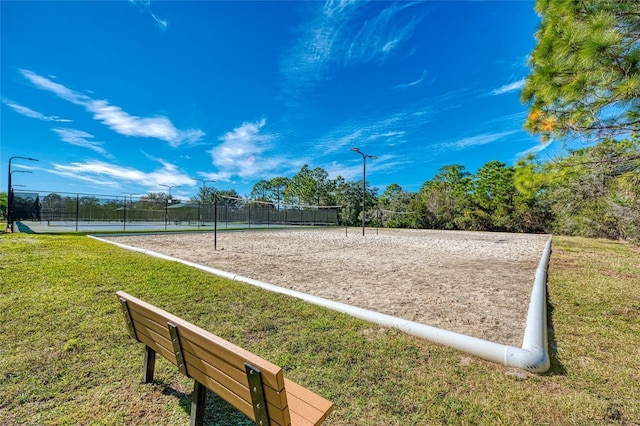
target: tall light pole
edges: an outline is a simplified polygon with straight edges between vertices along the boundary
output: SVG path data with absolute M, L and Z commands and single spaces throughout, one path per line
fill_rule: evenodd
M 124 197 L 125 200 L 124 205 L 123 230 L 126 230 L 126 208 L 127 204 L 126 201 L 126 197 Z M 126 192 L 122 192 L 122 194 L 129 195 L 130 199 L 130 204 L 132 204 L 132 197 L 133 193 Z
M 135 194 L 127 192 L 122 192 L 122 194 L 127 195 L 129 195 L 130 199 L 130 203 L 132 203 L 132 196 Z M 125 198 L 126 200 L 126 197 Z
M 216 200 L 217 196 L 214 190 L 214 251 L 218 250 L 217 249 L 217 204 Z M 201 193 L 202 204 L 204 204 L 204 199 L 206 184 L 208 182 L 213 183 L 217 181 L 213 180 L 208 180 L 197 178 L 191 178 L 191 179 L 202 182 L 202 195 Z
M 168 205 L 171 201 L 171 190 L 173 187 L 177 187 L 177 185 L 168 185 L 160 184 L 160 186 L 166 187 L 169 189 L 169 193 L 168 197 L 165 202 L 165 231 L 167 230 L 168 218 Z
M 13 221 L 11 216 L 12 206 L 12 198 L 11 193 L 12 189 L 11 180 L 11 164 L 12 160 L 17 159 L 22 159 L 32 161 L 40 161 L 34 158 L 21 156 L 11 156 L 8 162 L 8 185 L 7 198 L 8 196 L 7 227 L 13 231 Z
M 171 189 L 174 187 L 178 187 L 178 185 L 171 185 L 159 184 L 159 186 L 165 187 L 169 189 L 169 193 L 168 198 L 171 199 Z
M 216 180 L 209 180 L 198 178 L 191 177 L 191 179 L 197 181 L 202 182 L 202 189 L 201 198 L 201 202 L 204 206 L 204 199 L 206 188 L 206 183 L 209 182 L 213 183 Z
M 366 159 L 368 158 L 372 159 L 376 159 L 378 156 L 365 154 L 361 152 L 359 148 L 355 147 L 350 150 L 359 154 L 363 157 L 363 191 L 362 214 L 362 235 L 365 236 L 365 217 L 366 203 L 365 205 L 366 199 Z
M 130 204 L 132 204 L 132 196 L 135 194 L 127 192 L 122 192 L 122 194 L 127 195 L 129 195 L 130 199 Z M 126 198 L 125 196 L 125 200 L 126 202 Z
M 14 223 L 13 216 L 14 200 L 15 196 L 13 188 L 17 186 L 25 186 L 23 185 L 13 185 L 13 182 L 11 185 L 10 192 L 8 196 L 8 209 L 11 213 L 12 218 L 11 223 L 11 231 L 14 232 Z M 12 179 L 13 181 L 12 176 L 14 173 L 32 173 L 31 171 L 23 170 L 14 170 L 10 172 L 11 181 Z

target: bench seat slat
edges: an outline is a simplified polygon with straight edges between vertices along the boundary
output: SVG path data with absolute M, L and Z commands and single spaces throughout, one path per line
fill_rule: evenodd
M 176 365 L 175 355 L 172 349 L 169 349 L 158 342 L 162 340 L 157 338 L 157 334 L 153 338 L 153 332 L 148 329 L 144 328 L 136 328 L 136 330 L 139 340 L 164 357 L 170 362 L 175 365 Z M 140 324 L 134 320 L 134 325 Z
M 251 419 L 254 415 L 248 383 L 244 385 L 209 363 L 200 359 L 189 352 L 185 350 L 185 360 L 188 366 L 188 371 L 190 375 L 212 390 L 228 402 L 237 407 Z M 290 418 L 287 412 L 288 404 L 286 404 L 286 392 L 284 391 L 277 393 L 270 387 L 264 387 L 265 399 L 268 405 L 268 411 L 270 416 L 278 421 L 278 424 L 290 424 Z M 244 411 L 238 407 L 237 403 L 242 403 L 250 411 Z M 243 380 L 246 382 L 246 372 Z
M 180 330 L 180 336 L 183 337 L 198 346 L 206 348 L 210 352 L 226 360 L 226 362 L 244 372 L 244 364 L 248 363 L 261 370 L 263 383 L 277 390 L 284 390 L 284 375 L 281 367 L 271 363 L 244 349 L 201 329 L 197 329 L 196 326 L 186 323 Z
M 292 424 L 300 424 L 317 425 L 322 423 L 331 412 L 333 407 L 333 403 L 290 380 L 285 378 L 285 384 Z
M 234 393 L 219 382 L 212 379 L 207 375 L 197 370 L 193 370 L 192 377 L 214 392 L 223 399 L 235 407 L 249 418 L 255 421 L 253 406 L 243 398 Z M 270 420 L 274 426 L 282 426 L 292 424 L 289 410 L 282 411 L 268 402 L 267 408 Z
M 194 368 L 214 379 L 244 399 L 251 404 L 251 398 L 248 381 L 246 375 L 246 371 L 241 372 L 228 364 L 221 359 L 199 347 L 191 342 L 185 342 L 183 347 L 186 361 L 189 368 Z M 266 385 L 264 391 L 267 402 L 281 409 L 287 405 L 286 394 L 284 390 L 278 391 Z
M 135 324 L 134 325 L 135 329 L 138 330 L 138 327 L 142 327 L 155 333 L 155 335 L 161 336 L 162 340 L 162 345 L 168 349 L 172 349 L 171 337 L 166 323 L 160 324 L 145 316 L 135 310 L 131 310 L 131 316 Z
M 248 381 L 244 367 L 244 363 L 242 371 L 237 365 L 231 364 L 218 354 L 200 346 L 185 338 L 184 337 L 181 341 L 184 351 L 192 356 L 193 364 L 202 371 L 206 371 L 200 368 L 200 361 L 207 363 L 209 366 L 213 367 L 212 372 L 214 374 L 221 372 L 236 382 L 241 386 L 248 389 Z M 250 397 L 248 396 L 248 401 L 250 401 Z
M 190 373 L 193 378 L 215 393 L 224 400 L 235 407 L 249 418 L 253 419 L 254 414 L 252 405 L 243 398 L 239 396 L 218 382 L 212 379 L 207 375 L 199 371 L 194 369 Z

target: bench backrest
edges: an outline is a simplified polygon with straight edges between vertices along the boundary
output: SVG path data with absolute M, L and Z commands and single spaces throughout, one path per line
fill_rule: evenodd
M 117 295 L 129 316 L 127 320 L 130 331 L 135 338 L 177 366 L 185 374 L 210 389 L 250 418 L 256 422 L 246 363 L 260 371 L 270 424 L 275 425 L 289 425 L 291 420 L 285 387 L 285 379 L 281 367 L 271 363 L 244 349 L 152 305 L 120 291 Z M 175 351 L 176 337 L 181 351 Z

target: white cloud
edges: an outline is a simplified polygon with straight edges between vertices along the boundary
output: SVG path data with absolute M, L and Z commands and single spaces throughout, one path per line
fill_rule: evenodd
M 159 17 L 153 13 L 151 13 L 151 16 L 155 22 L 157 27 L 163 32 L 166 31 L 168 25 L 168 21 Z
M 247 122 L 218 138 L 221 143 L 210 151 L 213 163 L 218 169 L 217 173 L 201 174 L 209 179 L 220 181 L 230 181 L 235 175 L 244 181 L 253 178 L 260 179 L 265 179 L 277 170 L 282 174 L 282 167 L 289 168 L 300 161 L 292 161 L 282 156 L 270 156 L 268 151 L 275 136 L 262 131 L 266 124 L 266 118 L 255 122 Z
M 499 95 L 512 92 L 519 91 L 524 85 L 526 80 L 527 79 L 523 78 L 515 82 L 510 83 L 492 91 L 492 95 Z
M 405 130 L 397 130 L 401 126 L 405 128 L 411 125 L 406 122 L 408 117 L 397 115 L 378 121 L 372 122 L 347 123 L 341 128 L 335 130 L 314 143 L 318 149 L 325 153 L 330 153 L 342 150 L 346 151 L 357 146 L 362 147 L 374 144 L 378 146 L 384 146 L 395 145 L 404 141 L 406 132 Z
M 308 142 L 308 150 L 313 153 L 315 158 L 320 158 L 326 154 L 342 151 L 348 155 L 349 149 L 355 146 L 360 148 L 365 152 L 376 155 L 389 151 L 391 147 L 399 146 L 406 143 L 416 135 L 429 134 L 430 123 L 438 116 L 451 109 L 459 108 L 462 102 L 471 99 L 479 99 L 482 92 L 462 88 L 436 96 L 408 106 L 403 110 L 376 117 L 367 117 L 347 121 L 317 138 Z M 467 146 L 489 143 L 500 138 L 516 132 L 517 130 L 505 132 L 505 128 L 511 129 L 518 125 L 510 123 L 517 118 L 507 116 L 509 120 L 506 126 L 503 119 L 496 123 L 486 122 L 488 129 L 484 131 L 483 135 L 437 144 L 423 136 L 424 143 L 412 147 L 413 152 L 424 150 L 441 149 L 461 149 Z
M 438 145 L 444 148 L 448 148 L 452 149 L 457 150 L 465 149 L 470 147 L 484 145 L 491 143 L 517 132 L 517 130 L 510 130 L 512 131 L 507 131 L 495 133 L 487 133 L 456 140 L 451 142 L 448 142 Z
M 55 116 L 47 116 L 41 113 L 31 109 L 27 107 L 5 99 L 2 99 L 2 102 L 11 108 L 16 112 L 27 117 L 32 118 L 38 119 L 43 121 L 62 122 L 70 122 L 73 121 L 69 119 L 65 119 Z
M 22 74 L 38 88 L 49 91 L 74 104 L 82 106 L 89 112 L 93 114 L 94 119 L 101 122 L 117 133 L 128 136 L 154 138 L 162 140 L 174 147 L 187 143 L 194 143 L 200 140 L 206 133 L 198 129 L 178 130 L 168 118 L 163 116 L 147 117 L 141 117 L 130 115 L 119 107 L 111 105 L 105 100 L 95 100 L 86 95 L 74 91 L 60 84 L 38 75 L 28 70 L 21 70 Z
M 402 4 L 392 3 L 385 8 L 373 19 L 364 21 L 362 25 L 348 47 L 347 56 L 350 60 L 363 61 L 367 61 L 376 58 L 384 59 L 410 37 L 415 27 L 421 20 L 414 17 L 408 21 L 403 21 L 399 15 L 405 9 L 414 5 L 416 3 L 406 3 Z
M 282 62 L 282 71 L 288 85 L 288 90 L 294 93 L 328 77 L 331 65 L 345 65 L 377 59 L 384 60 L 410 37 L 419 20 L 414 16 L 409 19 L 399 16 L 403 10 L 418 3 L 408 3 L 400 5 L 393 3 L 388 5 L 383 2 L 372 3 L 353 1 L 343 1 L 337 2 L 329 0 L 321 7 L 314 3 L 308 3 L 317 8 L 312 18 L 301 26 L 300 36 L 289 54 Z M 371 20 L 363 20 L 359 10 L 366 8 L 383 8 Z
M 75 92 L 58 83 L 56 83 L 31 71 L 22 69 L 21 72 L 25 78 L 27 78 L 33 84 L 40 89 L 47 90 L 52 92 L 61 98 L 78 105 L 82 105 L 90 99 L 88 96 Z
M 349 181 L 355 181 L 362 180 L 363 176 L 363 161 L 361 156 L 352 153 L 351 161 L 335 162 L 323 167 L 327 172 L 330 178 L 334 179 L 339 176 Z M 376 173 L 395 170 L 410 163 L 409 159 L 403 159 L 398 156 L 389 154 L 380 155 L 375 159 L 367 159 L 367 182 L 369 182 L 370 177 Z
M 151 172 L 145 172 L 129 167 L 124 167 L 100 161 L 88 161 L 86 162 L 76 162 L 69 164 L 53 164 L 53 169 L 49 172 L 59 175 L 74 179 L 93 183 L 110 189 L 117 188 L 121 188 L 133 185 L 144 185 L 151 189 L 156 188 L 162 185 L 176 185 L 193 186 L 193 180 L 187 175 L 181 172 L 173 165 L 166 162 L 162 162 L 162 167 Z
M 354 146 L 358 146 L 364 150 L 369 146 L 373 146 L 378 149 L 385 149 L 390 146 L 398 145 L 406 142 L 408 134 L 424 126 L 430 119 L 430 112 L 426 109 L 422 109 L 418 106 L 411 106 L 407 110 L 379 117 L 369 117 L 358 120 L 351 120 L 343 123 L 310 143 L 309 147 L 320 155 L 331 153 L 342 150 L 346 152 Z
M 227 176 L 236 175 L 243 178 L 254 176 L 257 174 L 257 170 L 266 166 L 259 164 L 259 156 L 265 149 L 264 144 L 271 138 L 267 135 L 261 134 L 260 131 L 266 124 L 266 120 L 263 119 L 255 123 L 245 122 L 240 126 L 220 137 L 221 144 L 211 150 L 213 163 L 219 170 L 222 176 Z
M 426 70 L 423 70 L 421 77 L 418 79 L 409 83 L 402 84 L 398 84 L 398 85 L 391 87 L 394 89 L 399 89 L 411 87 L 418 85 L 424 81 L 427 75 L 427 74 Z
M 336 53 L 334 43 L 339 36 L 342 26 L 347 23 L 356 6 L 354 2 L 343 2 L 334 7 L 334 2 L 326 2 L 324 7 L 318 9 L 313 19 L 301 26 L 302 32 L 300 37 L 295 44 L 291 52 L 284 60 L 282 65 L 283 73 L 288 83 L 293 86 L 294 91 L 309 84 L 325 78 L 331 61 Z M 315 8 L 318 3 L 308 3 Z
M 155 24 L 162 32 L 166 31 L 168 25 L 168 21 L 159 17 L 151 11 L 151 0 L 130 0 L 130 3 L 142 10 L 144 12 L 149 14 L 153 20 Z
M 524 151 L 520 152 L 516 154 L 516 158 L 520 159 L 518 158 L 524 157 L 530 154 L 536 154 L 543 151 L 550 146 L 553 142 L 553 140 L 549 140 L 549 141 L 542 143 L 540 143 Z
M 61 140 L 69 144 L 89 149 L 108 157 L 113 157 L 103 148 L 103 144 L 104 143 L 90 140 L 94 138 L 94 136 L 86 132 L 77 129 L 61 128 L 55 128 L 51 130 L 58 134 Z
M 204 136 L 204 132 L 196 129 L 182 131 L 177 129 L 168 118 L 163 116 L 149 117 L 142 117 L 133 116 L 125 112 L 120 107 L 109 105 L 105 100 L 93 100 L 86 105 L 87 110 L 94 113 L 94 119 L 101 122 L 116 132 L 126 136 L 143 137 L 149 137 L 164 140 L 174 147 L 178 146 L 184 143 L 192 143 L 197 141 Z

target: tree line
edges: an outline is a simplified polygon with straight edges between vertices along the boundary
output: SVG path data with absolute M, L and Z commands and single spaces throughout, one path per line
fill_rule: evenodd
M 467 171 L 464 165 L 457 164 L 442 166 L 434 177 L 424 182 L 417 192 L 409 192 L 397 184 L 390 184 L 381 195 L 378 188 L 366 185 L 365 222 L 370 226 L 456 230 L 550 233 L 619 239 L 640 240 L 640 138 L 634 137 L 626 140 L 608 140 L 592 146 L 569 151 L 566 156 L 550 161 L 542 161 L 532 155 L 519 160 L 513 167 L 499 161 L 489 161 L 474 173 Z M 252 188 L 250 198 L 270 203 L 275 207 L 285 204 L 296 204 L 330 206 L 338 205 L 343 207 L 342 220 L 351 226 L 358 226 L 362 221 L 363 181 L 348 181 L 341 177 L 329 179 L 326 170 L 305 165 L 292 178 L 282 177 L 257 182 Z
M 445 165 L 416 192 L 407 191 L 397 184 L 388 185 L 383 193 L 367 184 L 364 211 L 366 225 L 379 227 L 539 233 L 548 233 L 640 241 L 640 135 L 621 140 L 609 139 L 594 145 L 570 151 L 565 156 L 544 162 L 530 154 L 511 167 L 500 161 L 489 161 L 472 174 L 461 164 Z M 286 205 L 341 206 L 341 223 L 357 227 L 362 223 L 363 207 L 363 181 L 348 181 L 340 176 L 332 180 L 324 169 L 305 165 L 292 177 L 277 177 L 255 183 L 249 195 L 252 200 L 267 203 L 271 208 L 280 210 Z M 123 207 L 120 200 L 102 200 L 92 196 L 66 197 L 52 192 L 41 199 L 43 206 L 58 206 L 61 211 L 74 211 L 79 207 L 84 214 L 97 218 L 104 216 L 104 209 L 115 212 Z M 210 203 L 214 201 L 231 204 L 243 202 L 236 190 L 218 190 L 213 187 L 202 188 L 190 201 Z M 132 214 L 144 204 L 146 209 L 165 208 L 165 201 L 175 205 L 181 201 L 162 193 L 150 193 L 129 206 Z

